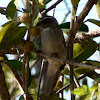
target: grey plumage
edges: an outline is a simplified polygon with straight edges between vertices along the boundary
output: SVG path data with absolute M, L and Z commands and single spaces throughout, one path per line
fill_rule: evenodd
M 59 27 L 58 23 L 54 17 L 45 17 L 41 19 L 40 20 L 37 25 L 38 26 L 40 26 L 42 31 L 41 32 L 41 36 L 42 50 L 44 53 L 45 54 L 48 56 L 59 58 L 63 60 L 67 59 L 66 58 L 66 52 L 65 43 L 64 39 L 63 34 L 60 27 Z M 46 76 L 44 82 L 43 80 L 43 84 L 41 86 L 41 90 L 40 92 L 44 94 L 50 94 L 52 91 L 52 84 L 54 80 L 54 75 L 55 77 L 56 73 L 62 65 L 61 62 L 52 60 L 53 59 L 46 58 L 48 62 L 48 67 Z

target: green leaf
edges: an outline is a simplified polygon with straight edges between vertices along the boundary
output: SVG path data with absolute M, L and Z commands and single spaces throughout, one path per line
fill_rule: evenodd
M 32 52 L 31 51 L 30 59 L 35 60 L 38 58 L 37 54 Z
M 52 94 L 51 96 L 51 100 L 62 100 L 64 99 L 60 99 L 58 95 L 56 94 Z
M 89 93 L 92 93 L 93 91 L 98 89 L 98 84 L 94 84 L 93 86 L 89 88 Z
M 69 32 L 70 28 L 70 22 L 65 22 L 67 23 L 60 24 L 60 26 L 63 32 L 64 30 L 65 34 L 67 32 Z M 88 32 L 89 30 L 87 26 L 88 25 L 82 24 L 79 30 L 78 29 L 78 33 Z
M 68 69 L 67 64 L 64 69 L 63 71 L 62 69 L 62 74 L 70 75 L 70 71 Z
M 100 66 L 100 62 L 98 61 L 87 60 L 83 62 L 83 63 L 95 66 Z
M 29 82 L 28 87 L 31 85 L 32 80 L 31 73 L 31 69 L 29 67 L 29 73 L 28 71 L 29 75 L 29 81 L 28 84 Z
M 85 85 L 84 84 L 81 88 L 77 88 L 70 93 L 72 93 L 76 95 L 81 96 L 88 94 L 87 90 L 87 86 Z
M 89 19 L 84 22 L 87 22 L 88 21 L 100 27 L 100 21 L 98 20 L 93 19 Z
M 77 68 L 74 69 L 75 73 L 80 75 L 81 74 L 85 74 L 91 71 L 91 69 L 79 66 L 81 67 Z
M 23 95 L 21 95 L 19 99 L 20 100 L 25 100 Z
M 77 6 L 80 0 L 71 0 L 71 2 L 73 6 Z
M 100 0 L 98 0 L 97 4 L 95 4 L 98 15 L 99 19 L 100 17 Z
M 78 4 L 80 0 L 71 0 L 72 5 L 73 9 L 74 19 L 76 14 L 76 13 L 78 5 Z
M 6 27 L 5 25 L 2 29 L 1 27 L 0 34 L 0 49 L 4 49 L 9 48 L 14 45 L 16 45 L 21 42 L 26 32 L 26 27 L 16 27 L 15 24 L 17 22 L 10 22 L 6 24 Z
M 5 62 L 9 65 L 8 66 L 14 67 L 13 68 L 18 71 L 22 71 L 22 69 L 23 63 L 17 60 L 8 60 Z
M 45 8 L 46 7 L 45 4 L 45 0 L 36 0 L 37 5 L 38 3 L 39 8 Z
M 6 17 L 10 20 L 11 20 L 15 17 L 16 11 L 16 5 L 14 3 L 15 0 L 12 0 L 8 5 L 6 11 L 7 15 L 6 13 Z
M 35 9 L 34 14 L 34 21 L 33 25 L 35 26 L 38 22 L 41 17 L 41 15 L 39 13 L 39 8 L 37 3 L 34 8 Z
M 80 43 L 76 43 L 73 48 L 74 60 L 74 61 L 79 62 L 81 62 L 87 59 L 88 58 L 96 51 L 97 47 L 97 43 L 91 39 L 90 40 L 86 40 Z

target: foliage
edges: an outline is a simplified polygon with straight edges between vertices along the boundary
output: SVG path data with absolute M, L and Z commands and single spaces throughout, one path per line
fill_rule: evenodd
M 39 73 L 41 68 L 40 67 L 42 66 L 36 68 L 35 66 L 40 59 L 40 56 L 37 54 L 40 53 L 41 55 L 40 49 L 41 51 L 41 42 L 37 43 L 34 42 L 37 36 L 41 35 L 40 34 L 41 29 L 35 25 L 37 24 L 39 19 L 39 18 L 43 15 L 39 16 L 41 10 L 41 13 L 46 6 L 46 4 L 45 0 L 32 0 L 35 2 L 34 4 L 30 2 L 31 10 L 26 7 L 25 8 L 25 9 L 19 10 L 18 7 L 18 1 L 16 0 L 11 0 L 7 6 L 8 7 L 2 8 L 4 7 L 0 7 L 0 13 L 4 15 L 9 20 L 8 22 L 1 25 L 0 32 L 0 67 L 2 67 L 5 76 L 6 84 L 8 88 L 9 93 L 12 99 L 18 98 L 19 96 L 19 100 L 24 100 L 24 94 L 26 94 L 30 98 L 36 100 L 38 96 L 41 97 L 41 95 L 38 95 L 37 91 L 39 79 Z M 73 54 L 74 62 L 85 64 L 93 66 L 100 66 L 100 62 L 88 60 L 87 59 L 95 53 L 98 47 L 98 44 L 92 39 L 94 38 L 89 38 L 89 39 L 81 41 L 78 43 L 74 43 L 73 46 Z M 98 83 L 100 82 L 98 77 L 96 77 L 92 87 L 88 87 L 86 83 L 85 86 L 82 82 L 82 87 L 76 88 L 72 91 L 70 92 L 74 94 L 74 95 L 78 95 L 78 99 L 76 96 L 76 99 L 86 100 L 90 99 L 95 100 L 100 94 L 98 90 Z M 100 26 L 100 21 L 95 19 L 86 19 L 88 20 L 84 21 L 77 32 L 79 34 L 84 33 L 84 34 L 88 32 L 89 30 L 89 26 L 84 23 L 86 22 L 90 22 L 96 25 Z M 74 71 L 76 76 L 79 77 L 84 74 L 84 75 L 88 76 L 89 73 L 89 77 L 91 72 L 94 72 L 94 70 L 80 66 L 79 69 L 76 65 Z M 19 19 L 18 12 L 25 13 L 27 13 L 24 11 L 28 11 L 29 17 L 31 21 L 27 23 L 23 24 Z M 61 28 L 64 34 L 68 36 L 71 30 L 70 27 L 71 22 L 65 22 L 59 25 Z M 63 75 L 65 75 L 64 80 L 64 85 L 69 84 L 70 81 L 69 78 L 71 72 L 70 72 L 68 68 L 70 66 L 68 65 L 67 64 L 62 72 Z M 77 3 L 75 0 L 71 0 L 74 12 L 74 21 L 77 21 L 77 18 L 75 19 L 77 9 L 79 1 L 81 1 L 82 0 L 77 0 Z M 63 82 L 59 80 L 55 87 L 56 92 L 57 91 L 63 87 Z M 60 98 L 58 94 L 53 93 L 51 97 L 52 99 L 53 100 L 64 100 L 64 98 Z M 98 11 L 100 5 L 98 1 L 96 6 L 99 17 L 100 17 L 100 15 Z M 30 38 L 33 34 L 33 41 L 30 41 Z M 67 92 L 70 89 L 68 88 L 64 90 Z M 10 53 L 10 56 L 6 55 Z M 2 100 L 2 94 L 0 97 Z M 34 69 L 35 71 L 33 75 L 33 73 Z M 30 93 L 27 93 L 27 89 L 28 91 Z M 30 33 L 33 32 L 34 29 L 34 33 Z M 12 57 L 12 60 L 8 60 L 11 59 Z M 100 76 L 97 74 L 96 74 L 96 75 Z M 24 2 L 23 3 L 25 6 Z

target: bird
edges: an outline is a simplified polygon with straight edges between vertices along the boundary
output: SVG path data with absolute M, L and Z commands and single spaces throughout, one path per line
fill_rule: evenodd
M 44 54 L 46 55 L 45 59 L 46 59 L 48 64 L 47 65 L 47 70 L 45 78 L 42 82 L 41 89 L 40 87 L 40 92 L 41 94 L 50 95 L 48 94 L 52 93 L 53 89 L 52 87 L 55 75 L 62 65 L 62 63 L 60 61 L 51 59 L 53 57 L 56 58 L 63 60 L 67 59 L 66 58 L 66 47 L 64 38 L 63 33 L 56 19 L 52 16 L 46 16 L 42 18 L 41 17 L 38 23 L 37 22 L 37 26 L 39 26 L 41 30 L 41 41 L 42 47 L 41 49 L 43 53 Z M 49 58 L 50 56 L 51 58 Z

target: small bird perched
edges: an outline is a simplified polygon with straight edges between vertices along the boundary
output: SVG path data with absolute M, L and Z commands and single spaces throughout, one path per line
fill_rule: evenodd
M 52 57 L 58 58 L 64 60 L 66 59 L 66 51 L 64 38 L 63 33 L 61 29 L 58 24 L 57 20 L 53 17 L 49 16 L 47 17 L 41 18 L 38 23 L 37 26 L 39 26 L 41 29 L 41 36 L 42 50 L 45 55 Z M 52 86 L 54 79 L 55 76 L 57 72 L 62 65 L 62 63 L 58 61 L 51 59 L 47 57 L 46 60 L 47 58 L 48 63 L 48 67 L 45 80 L 43 81 L 40 91 L 41 94 L 45 94 L 46 95 L 50 94 L 53 90 L 52 91 Z

